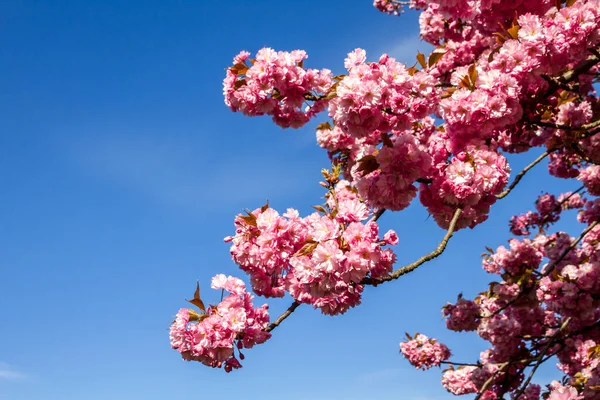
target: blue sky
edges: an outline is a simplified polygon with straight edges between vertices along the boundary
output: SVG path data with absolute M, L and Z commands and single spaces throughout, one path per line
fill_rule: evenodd
M 309 55 L 306 66 L 342 72 L 344 54 L 360 46 L 374 59 L 385 51 L 411 64 L 417 51 L 431 48 L 418 40 L 417 15 L 410 12 L 397 19 L 377 12 L 368 1 L 143 1 L 1 1 L 0 11 L 0 229 L 0 400 L 156 399 L 232 395 L 252 399 L 393 399 L 426 400 L 450 397 L 439 383 L 439 370 L 418 373 L 397 352 L 405 330 L 443 338 L 460 360 L 473 360 L 484 347 L 475 337 L 445 331 L 439 308 L 462 292 L 471 297 L 492 279 L 481 270 L 480 257 L 485 245 L 496 247 L 508 240 L 507 217 L 527 210 L 542 189 L 557 191 L 575 186 L 547 178 L 542 166 L 532 173 L 514 193 L 493 207 L 493 215 L 482 227 L 457 233 L 444 256 L 394 283 L 364 290 L 363 305 L 333 319 L 303 306 L 277 330 L 270 341 L 247 352 L 244 368 L 231 374 L 184 362 L 168 345 L 168 324 L 200 280 L 205 301 L 216 302 L 220 293 L 208 291 L 210 278 L 218 273 L 242 275 L 231 260 L 223 237 L 233 233 L 233 217 L 245 208 L 255 208 L 268 199 L 275 209 L 297 208 L 304 214 L 321 201 L 320 169 L 328 166 L 326 154 L 315 145 L 314 128 L 325 116 L 301 130 L 280 130 L 267 118 L 248 118 L 230 112 L 222 102 L 222 78 L 233 56 L 243 49 L 254 52 L 265 45 L 280 50 L 306 49 Z M 399 231 L 398 261 L 407 263 L 433 248 L 443 234 L 419 204 L 397 215 L 385 214 L 381 228 Z M 511 158 L 515 172 L 540 153 Z M 291 300 L 269 301 L 273 317 L 279 315 Z

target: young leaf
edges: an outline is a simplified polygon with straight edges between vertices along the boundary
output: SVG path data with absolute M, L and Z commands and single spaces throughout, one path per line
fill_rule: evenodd
M 517 39 L 518 37 L 518 32 L 520 28 L 520 26 L 519 25 L 515 23 L 507 30 L 507 32 L 512 39 Z
M 422 67 L 422 68 L 426 68 L 425 55 L 419 52 L 417 52 L 417 54 L 416 58 L 418 62 Z
M 332 130 L 332 128 L 329 122 L 324 122 L 326 123 L 322 123 L 317 126 L 316 130 Z
M 261 210 L 261 213 L 264 212 L 269 208 L 269 204 L 268 199 L 266 203 L 266 204 L 262 206 L 260 210 Z
M 323 206 L 319 205 L 315 206 L 312 206 L 313 208 L 319 212 L 320 212 L 324 214 L 328 213 L 327 212 L 327 211 Z
M 358 160 L 359 163 L 358 172 L 363 172 L 364 176 L 378 169 L 379 165 L 374 155 L 368 155 Z
M 318 243 L 314 242 L 308 242 L 299 250 L 293 255 L 297 257 L 307 255 L 311 255 L 318 245 Z
M 235 81 L 234 85 L 234 89 L 236 89 L 236 90 L 247 84 L 246 79 L 239 79 Z
M 471 85 L 472 88 L 474 89 L 478 76 L 477 68 L 475 63 L 469 67 L 468 72 Z
M 429 57 L 428 62 L 428 66 L 431 67 L 445 54 L 445 51 L 439 49 L 435 49 L 431 54 Z
M 197 286 L 196 290 L 194 294 L 194 298 L 191 300 L 185 300 L 196 306 L 201 310 L 205 312 L 206 312 L 206 310 L 204 304 L 200 298 L 200 290 L 199 283 L 197 280 Z
M 249 67 L 244 63 L 238 63 L 229 69 L 232 71 L 232 72 L 239 75 L 240 74 L 244 74 L 248 71 Z
M 381 133 L 381 135 L 382 143 L 386 146 L 392 148 L 394 147 L 393 143 L 387 133 Z
M 246 216 L 240 215 L 239 214 L 239 218 L 243 220 L 247 224 L 255 227 L 257 226 L 256 217 L 255 215 L 248 211 L 246 211 L 247 215 Z

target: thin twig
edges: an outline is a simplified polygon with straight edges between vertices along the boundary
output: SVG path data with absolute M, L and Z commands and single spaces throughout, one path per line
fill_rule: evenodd
M 508 188 L 503 191 L 503 192 L 496 196 L 499 199 L 506 197 L 517 185 L 527 172 L 533 168 L 551 153 L 553 151 L 548 150 L 536 158 L 533 162 L 528 165 L 520 172 L 516 176 L 513 182 L 509 186 Z
M 450 361 L 441 361 L 441 364 L 450 365 L 467 366 L 480 367 L 483 365 L 480 363 L 475 364 L 471 363 L 466 363 Z
M 597 226 L 600 221 L 596 220 L 590 224 L 587 228 L 582 231 L 580 235 L 576 240 L 572 242 L 570 246 L 562 252 L 560 256 L 553 262 L 546 267 L 546 271 L 541 276 L 548 276 L 561 261 L 565 258 L 568 253 L 574 249 L 577 245 L 593 228 Z
M 538 126 L 557 129 L 571 131 L 584 131 L 591 130 L 595 128 L 600 126 L 600 120 L 596 120 L 587 124 L 582 125 L 578 127 L 574 126 L 558 124 L 550 122 L 538 121 L 532 121 L 528 123 Z
M 393 272 L 389 275 L 379 279 L 365 278 L 359 282 L 362 284 L 376 286 L 384 282 L 395 280 L 401 276 L 411 272 L 423 264 L 437 257 L 442 254 L 446 247 L 448 242 L 453 235 L 457 223 L 462 211 L 459 207 L 455 212 L 444 237 L 434 251 L 430 252 L 430 253 L 419 258 L 419 259 L 412 263 L 402 267 Z
M 539 353 L 535 359 L 536 364 L 533 367 L 524 383 L 522 385 L 512 397 L 514 399 L 518 399 L 524 392 L 531 381 L 535 373 L 539 366 L 543 363 L 545 355 L 552 346 L 560 333 L 565 330 L 571 319 L 569 316 L 561 326 L 548 341 L 546 345 L 543 350 Z
M 479 390 L 477 395 L 474 400 L 479 400 L 482 395 L 485 391 L 492 383 L 497 376 L 501 373 L 504 372 L 502 371 L 512 363 L 508 361 L 503 363 L 499 365 L 499 367 L 486 381 Z
M 287 317 L 291 315 L 300 304 L 296 301 L 294 301 L 286 311 L 277 318 L 277 320 L 270 324 L 265 330 L 266 332 L 270 332 L 279 326 Z

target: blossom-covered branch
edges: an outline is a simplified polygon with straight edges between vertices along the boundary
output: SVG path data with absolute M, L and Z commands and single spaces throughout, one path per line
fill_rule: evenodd
M 326 112 L 326 121 L 317 126 L 316 141 L 330 156 L 332 171 L 323 171 L 326 203 L 314 207 L 317 212 L 304 216 L 292 208 L 281 214 L 268 205 L 235 217 L 235 233 L 226 239 L 234 262 L 248 275 L 254 294 L 266 297 L 292 296 L 294 303 L 271 324 L 266 305 L 256 308 L 239 279 L 217 275 L 212 287 L 230 292 L 218 305 L 206 308 L 198 295 L 193 301 L 200 311 L 182 309 L 171 327 L 171 343 L 185 358 L 230 371 L 241 366 L 244 355 L 238 351 L 263 342 L 301 304 L 308 304 L 328 315 L 338 315 L 360 304 L 364 287 L 394 280 L 442 254 L 455 231 L 475 227 L 486 220 L 495 201 L 507 196 L 533 167 L 548 158 L 548 174 L 561 179 L 579 179 L 589 198 L 584 198 L 581 189 L 558 196 L 544 194 L 537 199 L 534 210 L 512 217 L 509 226 L 513 237 L 506 248 L 488 249 L 482 267 L 497 278 L 472 301 L 461 297 L 443 307 L 447 328 L 457 331 L 474 331 L 491 345 L 474 364 L 449 362 L 450 351 L 445 345 L 422 334 L 407 337 L 400 351 L 415 367 L 425 369 L 445 363 L 450 367 L 442 374 L 442 384 L 451 394 L 476 394 L 478 399 L 495 400 L 510 394 L 517 400 L 539 399 L 543 388 L 530 382 L 541 364 L 556 356 L 563 379 L 547 385 L 546 400 L 597 399 L 600 386 L 600 226 L 600 136 L 600 108 L 594 85 L 598 79 L 600 56 L 600 0 L 455 1 L 451 0 L 374 0 L 376 9 L 398 16 L 405 4 L 421 12 L 419 20 L 421 38 L 436 47 L 429 56 L 417 53 L 415 66 L 407 66 L 386 54 L 368 62 L 365 50 L 355 49 L 344 59 L 344 73 L 336 76 L 330 70 L 305 67 L 308 56 L 303 50 L 279 51 L 260 48 L 253 59 L 246 50 L 236 55 L 222 85 L 226 106 L 250 116 L 268 115 L 282 128 L 299 128 Z M 378 220 L 382 213 L 404 211 L 416 198 L 446 233 L 436 249 L 412 263 L 394 270 L 398 234 L 391 230 L 380 236 Z M 567 210 L 577 210 L 577 220 L 587 226 L 576 239 L 561 231 L 549 233 Z M 543 153 L 509 181 L 511 170 L 507 155 L 538 149 Z

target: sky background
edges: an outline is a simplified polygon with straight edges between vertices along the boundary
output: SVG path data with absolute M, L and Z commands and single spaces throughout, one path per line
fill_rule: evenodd
M 251 399 L 376 399 L 431 400 L 451 397 L 439 384 L 440 370 L 416 371 L 397 353 L 404 332 L 420 332 L 445 340 L 459 361 L 473 361 L 485 346 L 475 335 L 446 332 L 439 308 L 462 292 L 470 298 L 494 279 L 480 268 L 485 245 L 495 248 L 508 240 L 507 218 L 530 208 L 540 191 L 574 189 L 573 183 L 549 179 L 543 165 L 534 170 L 511 195 L 494 206 L 492 216 L 484 225 L 457 233 L 443 256 L 395 282 L 364 290 L 363 305 L 332 319 L 304 305 L 279 327 L 270 341 L 246 352 L 243 369 L 230 373 L 183 361 L 169 346 L 168 327 L 178 309 L 191 297 L 199 279 L 205 302 L 217 302 L 221 293 L 208 289 L 211 277 L 218 273 L 242 275 L 231 260 L 224 237 L 234 233 L 233 217 L 245 208 L 255 209 L 268 199 L 275 209 L 297 208 L 304 216 L 323 200 L 319 169 L 329 166 L 326 153 L 317 147 L 314 135 L 315 124 L 326 121 L 326 114 L 300 130 L 281 130 L 266 117 L 250 118 L 230 112 L 223 103 L 222 80 L 233 56 L 243 49 L 253 52 L 267 45 L 277 50 L 305 49 L 310 57 L 304 65 L 342 73 L 345 54 L 357 47 L 365 48 L 371 61 L 386 52 L 412 65 L 416 51 L 427 52 L 432 48 L 419 40 L 417 13 L 392 18 L 376 11 L 369 0 L 337 1 L 308 0 L 298 1 L 0 1 L 0 313 L 0 400 L 141 400 L 238 396 Z M 392 227 L 399 232 L 399 266 L 433 249 L 444 233 L 417 203 L 400 214 L 387 213 L 381 218 L 382 232 Z M 509 159 L 516 172 L 539 154 L 540 150 Z M 268 300 L 274 319 L 291 303 L 291 299 Z M 553 376 L 551 367 L 537 375 L 542 383 Z

